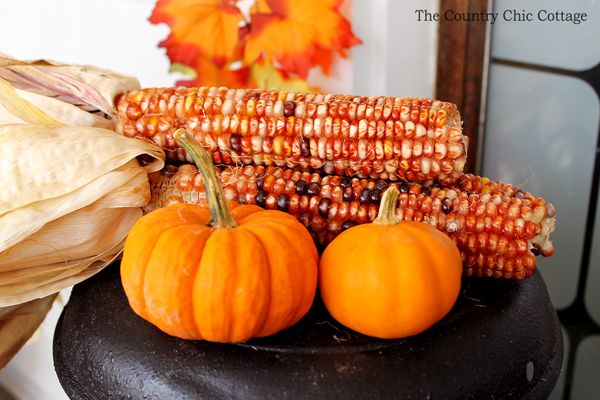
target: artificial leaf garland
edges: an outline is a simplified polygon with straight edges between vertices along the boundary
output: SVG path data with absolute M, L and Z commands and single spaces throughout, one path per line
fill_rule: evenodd
M 246 47 L 244 55 L 244 62 L 249 64 L 260 58 L 263 53 L 281 65 L 281 69 L 297 75 L 303 79 L 307 78 L 310 69 L 318 64 L 328 71 L 331 59 L 322 56 L 335 50 L 343 55 L 344 50 L 362 42 L 352 33 L 349 22 L 340 15 L 338 9 L 341 4 L 341 0 L 321 0 L 317 2 L 302 0 L 260 0 L 252 9 L 251 18 L 252 29 L 245 38 L 246 42 Z M 262 11 L 266 8 L 268 12 Z
M 345 50 L 362 43 L 352 32 L 350 23 L 338 12 L 343 0 L 258 0 L 253 3 L 246 18 L 240 7 L 245 2 L 221 0 L 159 0 L 149 20 L 154 24 L 165 23 L 171 27 L 171 34 L 158 46 L 167 48 L 167 54 L 173 65 L 181 64 L 196 70 L 196 75 L 192 80 L 176 82 L 178 85 L 193 86 L 264 87 L 264 70 L 272 70 L 272 75 L 281 77 L 271 89 L 290 90 L 298 86 L 298 80 L 305 80 L 313 67 L 320 66 L 324 74 L 328 76 L 333 52 L 345 57 Z M 257 62 L 262 64 L 260 68 L 254 68 Z
M 235 51 L 239 39 L 238 34 L 238 26 L 244 19 L 243 15 L 235 5 L 235 1 L 217 0 L 200 1 L 190 0 L 158 0 L 155 10 L 150 18 L 150 22 L 155 24 L 163 22 L 168 24 L 171 28 L 171 35 L 159 45 L 167 49 L 167 54 L 171 61 L 189 65 L 197 54 L 201 54 L 209 59 L 219 68 L 230 62 L 234 59 Z

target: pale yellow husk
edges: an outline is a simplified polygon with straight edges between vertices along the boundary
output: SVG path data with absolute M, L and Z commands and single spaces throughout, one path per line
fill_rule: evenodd
M 22 98 L 29 101 L 30 103 L 43 110 L 51 117 L 60 123 L 71 126 L 90 126 L 99 127 L 107 129 L 112 129 L 113 124 L 111 119 L 107 119 L 102 117 L 97 114 L 90 113 L 75 106 L 53 98 L 37 94 L 23 90 L 16 90 L 16 93 Z M 0 124 L 26 123 L 26 122 L 10 113 L 5 108 L 0 105 Z
M 160 170 L 164 165 L 164 152 L 152 143 L 126 138 L 112 131 L 113 117 L 117 115 L 113 100 L 126 91 L 139 88 L 137 79 L 93 67 L 44 62 L 27 63 L 0 57 L 0 76 L 8 79 L 10 83 L 0 80 L 0 246 L 0 315 L 14 317 L 25 309 L 18 306 L 51 295 L 91 276 L 120 257 L 126 236 L 133 225 L 142 215 L 141 207 L 150 199 L 148 173 Z M 138 156 L 145 156 L 144 165 L 139 165 Z
M 0 80 L 0 102 L 8 113 L 19 119 L 26 123 L 38 124 L 54 126 L 64 125 L 57 121 L 42 110 L 17 94 L 14 88 L 7 82 L 3 80 Z

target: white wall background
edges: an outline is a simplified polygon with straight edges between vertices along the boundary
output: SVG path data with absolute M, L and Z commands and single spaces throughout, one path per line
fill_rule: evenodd
M 89 64 L 137 76 L 143 87 L 173 86 L 182 76 L 168 73 L 169 61 L 165 55 L 165 50 L 156 46 L 170 34 L 167 25 L 152 25 L 147 21 L 156 2 L 151 0 L 0 0 L 0 51 L 23 60 L 44 58 L 68 63 Z M 352 21 L 354 32 L 364 43 L 348 52 L 350 59 L 337 59 L 328 78 L 316 71 L 309 76 L 309 83 L 322 88 L 325 92 L 363 95 L 410 96 L 432 97 L 434 93 L 437 44 L 437 24 L 432 22 L 417 22 L 415 9 L 427 9 L 431 12 L 438 11 L 438 0 L 345 0 L 341 10 Z M 20 400 L 60 400 L 66 398 L 54 373 L 51 349 L 53 330 L 61 310 L 60 304 L 56 304 L 44 323 L 41 338 L 21 351 L 0 374 L 0 382 Z

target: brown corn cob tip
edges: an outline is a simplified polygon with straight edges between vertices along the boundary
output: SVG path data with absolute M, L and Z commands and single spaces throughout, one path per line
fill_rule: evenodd
M 464 273 L 470 275 L 513 279 L 521 279 L 531 274 L 536 262 L 535 255 L 551 256 L 554 251 L 549 235 L 554 231 L 555 208 L 543 200 L 510 185 L 469 174 L 462 175 L 456 185 L 430 187 L 418 184 L 396 183 L 374 179 L 361 179 L 333 175 L 323 176 L 303 168 L 288 169 L 259 166 L 218 167 L 226 198 L 242 204 L 256 204 L 266 209 L 275 209 L 290 213 L 308 228 L 317 245 L 326 245 L 344 230 L 356 225 L 371 222 L 377 215 L 382 195 L 390 185 L 396 185 L 401 193 L 396 211 L 397 216 L 404 220 L 428 223 L 449 236 L 459 248 L 463 261 Z M 151 175 L 152 201 L 144 208 L 146 212 L 175 203 L 189 203 L 206 204 L 203 182 L 194 165 L 185 164 L 178 167 L 171 166 Z
M 193 88 L 180 87 L 176 88 L 153 88 L 129 92 L 117 101 L 119 119 L 115 126 L 115 131 L 126 136 L 149 140 L 164 148 L 170 163 L 194 163 L 173 137 L 175 130 L 183 127 L 210 152 L 215 164 L 322 168 L 325 173 L 397 181 L 404 180 L 429 184 L 435 179 L 450 184 L 455 183 L 462 173 L 466 160 L 469 139 L 462 132 L 462 121 L 455 105 L 442 101 L 405 97 L 375 97 L 287 92 L 252 89 L 232 89 L 212 87 Z

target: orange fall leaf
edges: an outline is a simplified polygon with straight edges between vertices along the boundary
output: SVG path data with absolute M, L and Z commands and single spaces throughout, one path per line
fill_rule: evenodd
M 235 58 L 239 43 L 238 26 L 244 18 L 239 9 L 234 5 L 235 1 L 221 0 L 159 0 L 156 5 L 149 20 L 152 23 L 157 24 L 162 22 L 170 26 L 171 34 L 159 46 L 167 48 L 167 54 L 172 63 L 192 64 L 194 59 L 200 54 L 211 59 L 219 68 L 224 66 Z
M 309 70 L 316 65 L 320 65 L 327 75 L 331 62 L 331 51 L 337 51 L 343 54 L 343 50 L 362 43 L 352 32 L 350 24 L 339 12 L 339 8 L 343 0 L 321 0 L 317 1 L 303 0 L 259 0 L 251 11 L 250 32 L 244 37 L 245 43 L 244 61 L 247 65 L 260 58 L 264 52 L 281 66 L 284 71 L 296 74 L 305 80 L 308 75 Z

